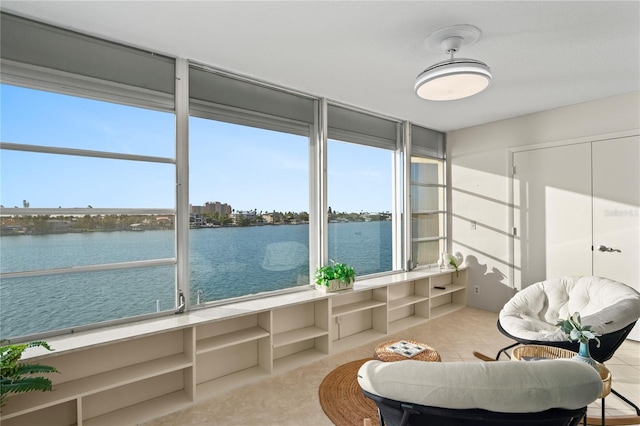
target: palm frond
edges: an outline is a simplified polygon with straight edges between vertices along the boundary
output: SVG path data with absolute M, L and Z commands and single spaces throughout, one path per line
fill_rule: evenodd
M 20 344 L 12 344 L 0 346 L 0 409 L 7 401 L 7 393 L 20 393 L 34 391 L 48 391 L 52 389 L 52 383 L 50 379 L 40 376 L 33 376 L 34 374 L 51 373 L 58 372 L 56 367 L 32 363 L 17 363 L 21 358 L 23 353 L 27 348 L 36 347 L 43 347 L 50 351 L 52 350 L 46 342 L 42 341 L 32 341 L 32 342 Z
M 46 341 L 33 341 L 28 343 L 27 342 L 27 347 L 43 347 L 50 351 L 52 351 L 51 347 L 50 347 Z
M 7 393 L 21 393 L 33 391 L 48 391 L 52 390 L 52 383 L 49 379 L 42 377 L 30 377 L 26 378 L 22 378 L 17 382 L 11 382 L 5 383 L 4 380 L 0 389 L 0 393 L 4 394 Z
M 19 364 L 16 369 L 15 372 L 16 375 L 26 375 L 42 373 L 53 373 L 58 372 L 56 368 L 52 366 L 43 365 L 39 364 Z

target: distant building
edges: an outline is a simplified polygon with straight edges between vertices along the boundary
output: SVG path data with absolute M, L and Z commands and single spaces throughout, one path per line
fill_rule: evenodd
M 156 222 L 158 226 L 165 228 L 170 227 L 173 225 L 173 219 L 166 216 L 160 216 L 156 218 Z
M 204 218 L 199 214 L 190 214 L 190 227 L 193 228 L 199 228 L 203 226 L 204 226 L 205 222 Z
M 203 206 L 197 206 L 189 205 L 190 209 L 191 210 L 189 210 L 191 214 L 202 214 L 205 212 Z
M 230 205 L 216 201 L 217 202 L 206 202 L 204 208 L 203 213 L 217 213 L 222 216 L 231 214 L 232 209 Z
M 254 220 L 257 214 L 253 211 L 238 211 L 231 215 L 231 216 L 234 222 L 235 223 L 239 223 L 242 219 L 246 219 L 250 221 Z

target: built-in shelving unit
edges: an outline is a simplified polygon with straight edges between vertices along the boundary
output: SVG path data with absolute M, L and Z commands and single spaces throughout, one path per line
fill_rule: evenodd
M 44 424 L 51 425 L 131 425 L 187 407 L 195 401 L 224 393 L 229 390 L 314 361 L 357 345 L 384 339 L 386 335 L 462 308 L 467 302 L 467 271 L 463 267 L 458 274 L 451 270 L 425 270 L 394 274 L 356 281 L 353 289 L 327 294 L 312 290 L 203 309 L 180 315 L 51 338 L 47 340 L 56 351 L 49 353 L 37 348 L 28 349 L 23 358 L 26 362 L 40 362 L 55 366 L 61 372 L 52 376 L 55 391 L 10 395 L 0 418 L 3 426 Z

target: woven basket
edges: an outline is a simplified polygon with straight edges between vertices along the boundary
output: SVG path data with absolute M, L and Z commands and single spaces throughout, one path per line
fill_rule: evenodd
M 374 349 L 374 358 L 384 362 L 390 362 L 406 360 L 410 359 L 415 360 L 431 362 L 440 362 L 441 358 L 438 352 L 434 348 L 414 340 L 405 339 L 407 342 L 422 346 L 426 348 L 424 351 L 410 358 L 394 352 L 387 351 L 387 347 L 391 345 L 399 342 L 399 340 L 393 340 L 381 343 Z
M 514 348 L 511 355 L 511 359 L 514 361 L 520 361 L 527 357 L 537 358 L 558 359 L 562 358 L 569 359 L 574 357 L 578 353 L 564 349 L 550 346 L 536 345 L 523 345 Z M 598 371 L 603 382 L 603 390 L 601 396 L 602 399 L 607 396 L 611 391 L 611 373 L 604 364 L 597 362 Z

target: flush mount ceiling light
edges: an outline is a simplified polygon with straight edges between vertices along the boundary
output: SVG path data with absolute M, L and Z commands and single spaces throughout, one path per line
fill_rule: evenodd
M 425 100 L 441 101 L 461 99 L 477 94 L 489 86 L 492 77 L 489 66 L 478 60 L 463 58 L 454 58 L 454 54 L 459 51 L 461 47 L 473 45 L 480 37 L 481 33 L 479 29 L 470 25 L 457 25 L 441 29 L 431 34 L 425 41 L 426 47 L 432 51 L 450 54 L 450 59 L 434 64 L 421 73 L 416 79 L 414 89 L 417 95 Z

